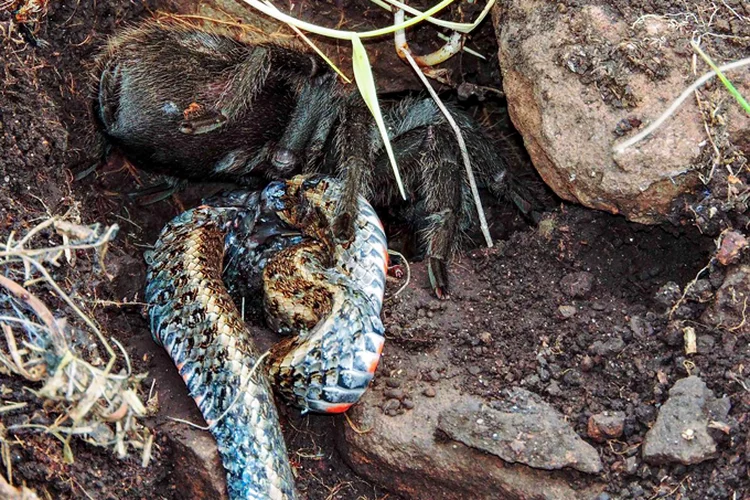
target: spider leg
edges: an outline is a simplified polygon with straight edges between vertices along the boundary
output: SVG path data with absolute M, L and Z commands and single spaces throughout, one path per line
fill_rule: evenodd
M 372 120 L 370 113 L 363 101 L 356 95 L 357 99 L 350 99 L 349 105 L 344 105 L 335 139 L 336 149 L 338 153 L 337 164 L 338 176 L 343 179 L 343 191 L 333 226 L 334 234 L 337 238 L 348 241 L 353 237 L 354 231 L 353 225 L 358 209 L 358 198 L 361 194 L 367 198 L 367 191 L 372 173 L 372 157 L 370 139 Z
M 272 163 L 281 175 L 289 174 L 300 164 L 303 153 L 306 157 L 306 164 L 315 164 L 322 154 L 324 145 L 330 134 L 337 116 L 336 109 L 336 97 L 332 87 L 336 85 L 335 75 L 329 74 L 319 78 L 311 79 L 304 84 L 299 94 L 295 108 L 288 125 L 273 154 Z
M 422 178 L 421 187 L 421 194 L 424 200 L 427 214 L 427 227 L 422 230 L 421 239 L 426 243 L 426 255 L 428 266 L 428 273 L 432 287 L 438 298 L 446 298 L 448 293 L 448 280 L 447 265 L 459 247 L 461 219 L 464 212 L 464 186 L 463 171 L 458 158 L 458 152 L 452 141 L 443 140 L 444 134 L 436 133 L 440 126 L 426 128 L 426 136 L 424 140 L 425 152 L 417 161 Z

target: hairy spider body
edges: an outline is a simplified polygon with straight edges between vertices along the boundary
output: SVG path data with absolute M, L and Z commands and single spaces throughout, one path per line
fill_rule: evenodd
M 148 22 L 142 26 L 126 30 L 111 40 L 97 61 L 97 94 L 94 103 L 94 117 L 107 144 L 116 146 L 138 167 L 180 179 L 240 181 L 247 176 L 268 176 L 274 179 L 281 169 L 265 169 L 289 124 L 294 121 L 296 104 L 315 92 L 312 88 L 331 87 L 334 82 L 330 69 L 318 59 L 295 47 L 264 39 L 254 44 L 242 43 L 231 37 L 179 25 Z
M 246 184 L 257 178 L 286 178 L 300 172 L 318 172 L 338 175 L 345 183 L 334 229 L 339 239 L 349 239 L 360 193 L 376 207 L 392 206 L 401 202 L 382 139 L 366 106 L 354 87 L 341 85 L 321 59 L 302 50 L 262 40 L 251 44 L 194 28 L 150 23 L 116 37 L 99 60 L 98 94 L 93 107 L 104 138 L 121 149 L 137 166 L 181 179 L 196 180 L 220 179 Z M 478 222 L 455 134 L 432 99 L 406 98 L 382 111 L 407 193 L 422 215 L 420 230 L 433 288 L 440 297 L 447 290 L 447 263 L 460 247 L 464 232 Z M 463 131 L 478 182 L 499 196 L 509 185 L 504 158 L 472 118 L 454 107 L 450 111 Z M 526 213 L 530 207 L 514 189 L 510 197 Z

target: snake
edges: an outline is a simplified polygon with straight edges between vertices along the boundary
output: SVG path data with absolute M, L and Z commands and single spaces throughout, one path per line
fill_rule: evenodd
M 340 414 L 360 399 L 372 379 L 384 346 L 384 329 L 381 316 L 388 262 L 387 243 L 382 224 L 365 198 L 359 199 L 353 237 L 341 242 L 331 228 L 341 196 L 342 186 L 333 178 L 317 175 L 272 182 L 260 192 L 236 191 L 208 201 L 175 217 L 163 228 L 153 249 L 146 254 L 147 270 L 146 298 L 152 337 L 168 352 L 216 441 L 226 474 L 228 496 L 233 499 L 297 499 L 293 473 L 283 438 L 273 390 L 285 401 L 305 411 Z M 261 356 L 232 296 L 232 289 L 261 296 L 267 324 L 285 337 Z

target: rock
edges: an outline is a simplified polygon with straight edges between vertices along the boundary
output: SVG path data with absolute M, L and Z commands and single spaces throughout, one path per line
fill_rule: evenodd
M 562 305 L 558 307 L 558 316 L 562 319 L 568 319 L 572 317 L 576 314 L 576 310 L 575 306 L 567 305 Z
M 494 16 L 500 64 L 510 117 L 523 138 L 534 165 L 545 181 L 560 197 L 589 207 L 625 215 L 631 221 L 654 223 L 666 219 L 678 196 L 692 191 L 699 181 L 698 171 L 690 165 L 699 165 L 702 150 L 712 147 L 706 143 L 700 111 L 694 102 L 685 102 L 667 122 L 648 138 L 620 153 L 613 153 L 613 146 L 623 139 L 631 137 L 641 126 L 654 121 L 694 78 L 687 58 L 679 50 L 682 34 L 669 24 L 668 12 L 660 8 L 635 22 L 623 10 L 611 9 L 589 0 L 573 4 L 562 13 L 557 10 L 559 4 L 538 0 L 510 0 L 495 7 Z M 731 114 L 730 134 L 736 140 L 750 128 L 750 118 L 738 109 Z M 645 48 L 636 41 L 651 37 L 656 33 L 666 41 L 658 47 Z M 743 96 L 750 94 L 750 83 L 741 82 Z M 637 68 L 631 63 L 640 60 Z
M 589 356 L 588 355 L 584 355 L 582 360 L 581 361 L 580 366 L 582 371 L 584 372 L 588 372 L 592 370 L 594 368 L 595 364 L 594 360 Z
M 400 401 L 397 399 L 389 399 L 383 404 L 382 408 L 383 412 L 391 415 L 396 414 L 393 412 L 400 407 Z
M 652 464 L 679 463 L 686 465 L 696 464 L 716 456 L 717 452 L 716 444 L 708 431 L 709 420 L 725 421 L 730 408 L 729 398 L 716 398 L 701 379 L 694 375 L 677 381 L 669 392 L 669 397 L 660 410 L 654 425 L 646 434 L 642 450 L 644 460 Z
M 398 389 L 390 388 L 391 389 L 386 389 L 383 393 L 386 398 L 401 400 L 405 398 L 406 394 L 404 390 L 399 388 Z
M 358 474 L 404 497 L 416 500 L 511 499 L 566 499 L 593 498 L 606 487 L 597 481 L 578 483 L 574 490 L 564 478 L 547 471 L 510 463 L 483 449 L 501 447 L 515 460 L 520 455 L 550 466 L 550 461 L 542 457 L 549 444 L 539 449 L 534 448 L 549 414 L 553 414 L 563 438 L 554 438 L 558 445 L 570 438 L 572 447 L 562 446 L 557 451 L 575 454 L 583 450 L 580 445 L 589 447 L 582 455 L 568 461 L 559 455 L 551 459 L 562 467 L 562 463 L 576 464 L 588 470 L 597 470 L 601 465 L 594 450 L 580 440 L 562 418 L 544 403 L 526 403 L 517 396 L 530 393 L 522 391 L 506 403 L 510 407 L 515 402 L 520 413 L 489 408 L 480 398 L 458 393 L 453 384 L 445 380 L 433 398 L 416 395 L 414 409 L 398 418 L 385 418 L 375 405 L 380 398 L 376 391 L 368 391 L 361 402 L 348 412 L 357 428 L 372 429 L 364 434 L 357 433 L 345 421 L 337 438 L 338 450 Z M 503 437 L 496 441 L 490 436 L 487 444 L 483 428 L 497 425 L 496 418 L 522 422 L 536 435 L 530 438 L 500 431 Z M 445 437 L 444 428 L 454 431 L 469 443 L 475 442 L 481 449 Z M 523 414 L 525 410 L 543 412 L 544 420 L 536 413 Z
M 392 378 L 386 378 L 385 382 L 387 386 L 392 388 L 396 388 L 400 387 L 401 383 L 398 379 L 390 377 Z
M 562 292 L 569 297 L 574 298 L 584 298 L 588 296 L 593 286 L 594 277 L 591 273 L 584 271 L 569 274 L 562 278 L 559 285 Z
M 645 492 L 642 486 L 636 482 L 634 482 L 630 484 L 629 489 L 631 494 L 634 498 L 638 498 L 643 496 Z
M 704 354 L 708 354 L 714 351 L 716 342 L 714 338 L 710 335 L 702 335 L 697 337 L 697 351 Z
M 687 290 L 686 298 L 699 302 L 707 302 L 713 297 L 713 289 L 710 280 L 706 279 L 698 279 L 692 283 L 692 285 Z
M 561 395 L 562 391 L 559 384 L 556 380 L 552 380 L 549 384 L 546 390 L 547 393 L 551 396 L 556 397 Z
M 174 468 L 170 480 L 179 487 L 180 498 L 208 498 L 220 500 L 228 499 L 226 488 L 226 475 L 214 439 L 208 431 L 202 431 L 174 422 L 168 422 L 160 428 L 171 444 L 174 456 Z
M 750 265 L 742 265 L 728 269 L 721 287 L 716 291 L 713 302 L 701 316 L 702 322 L 721 328 L 732 330 L 736 334 L 746 333 L 750 332 L 750 320 L 747 320 L 747 316 L 750 312 L 748 305 L 750 301 Z
M 563 377 L 563 382 L 568 385 L 576 387 L 581 385 L 583 380 L 581 373 L 575 369 L 571 369 L 567 371 Z
M 637 471 L 637 457 L 633 456 L 626 459 L 624 463 L 624 470 L 626 474 L 630 475 L 634 475 Z
M 629 322 L 629 326 L 631 330 L 636 337 L 643 337 L 649 335 L 653 333 L 653 327 L 647 322 L 642 318 L 638 316 L 633 316 Z
M 677 283 L 670 281 L 659 288 L 655 295 L 655 300 L 659 303 L 667 307 L 671 307 L 678 301 L 682 294 L 682 289 Z
M 522 463 L 535 468 L 554 470 L 569 467 L 588 473 L 597 473 L 601 471 L 602 465 L 596 450 L 578 436 L 563 417 L 537 395 L 523 389 L 516 388 L 508 392 L 499 409 L 480 404 L 462 404 L 440 414 L 438 428 L 454 439 L 474 448 L 494 454 L 511 463 Z
M 645 426 L 650 427 L 654 421 L 656 417 L 656 410 L 654 406 L 646 404 L 639 404 L 635 409 L 635 416 L 638 421 Z
M 720 247 L 716 254 L 716 258 L 722 265 L 726 266 L 735 262 L 738 258 L 742 250 L 748 246 L 748 240 L 744 235 L 735 231 L 729 231 L 724 233 L 721 240 Z
M 589 352 L 604 357 L 619 353 L 626 346 L 621 337 L 615 337 L 606 341 L 596 340 L 589 348 Z
M 603 442 L 609 439 L 615 439 L 620 437 L 623 433 L 625 421 L 625 414 L 622 412 L 615 412 L 613 413 L 605 412 L 593 415 L 589 418 L 587 428 L 588 436 L 597 441 Z
M 434 388 L 430 387 L 428 387 L 423 391 L 423 395 L 431 398 L 436 396 L 436 392 Z

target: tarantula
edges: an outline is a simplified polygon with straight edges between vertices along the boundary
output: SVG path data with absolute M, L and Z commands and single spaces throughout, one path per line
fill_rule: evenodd
M 94 115 L 105 144 L 116 146 L 138 167 L 168 175 L 175 180 L 223 180 L 251 186 L 260 179 L 286 178 L 303 171 L 335 174 L 343 179 L 345 187 L 335 226 L 336 235 L 344 240 L 350 236 L 359 193 L 377 207 L 393 206 L 401 201 L 381 138 L 367 107 L 353 86 L 344 86 L 321 58 L 299 47 L 264 38 L 249 43 L 199 28 L 153 22 L 125 31 L 111 40 L 99 58 Z M 432 99 L 406 98 L 382 111 L 407 193 L 421 215 L 420 231 L 433 288 L 439 297 L 447 293 L 447 263 L 460 247 L 463 235 L 477 220 L 455 136 Z M 508 193 L 509 182 L 503 157 L 472 118 L 454 107 L 450 111 L 463 130 L 478 181 L 497 195 Z M 512 200 L 526 213 L 530 206 L 516 188 L 510 190 Z

